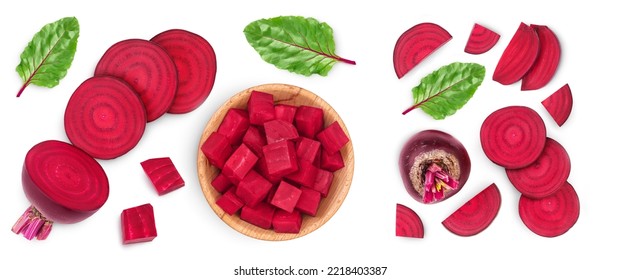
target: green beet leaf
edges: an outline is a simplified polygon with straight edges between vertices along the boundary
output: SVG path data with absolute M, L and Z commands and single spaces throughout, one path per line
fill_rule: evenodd
M 413 110 L 420 107 L 423 111 L 437 120 L 443 119 L 453 114 L 467 103 L 481 84 L 485 75 L 485 67 L 479 64 L 473 63 L 467 63 L 455 62 L 450 64 L 443 66 L 425 77 L 421 80 L 420 84 L 412 89 L 414 101 L 414 105 L 403 112 L 404 115 Z
M 67 17 L 45 25 L 33 37 L 20 56 L 20 62 L 16 69 L 21 78 L 24 82 L 17 95 L 18 98 L 29 84 L 51 88 L 59 84 L 59 81 L 64 78 L 73 60 L 77 45 L 77 41 L 79 36 L 79 27 L 78 20 L 74 17 Z
M 278 68 L 306 76 L 317 74 L 325 77 L 337 61 L 355 65 L 355 62 L 336 55 L 332 28 L 328 24 L 320 22 L 313 18 L 306 18 L 299 16 L 281 16 L 273 18 L 257 20 L 247 25 L 243 31 L 249 44 L 257 51 L 263 60 L 274 65 Z

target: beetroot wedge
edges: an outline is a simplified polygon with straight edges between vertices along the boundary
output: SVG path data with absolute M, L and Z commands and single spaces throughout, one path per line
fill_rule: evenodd
M 448 230 L 457 235 L 464 236 L 473 236 L 483 231 L 493 222 L 499 211 L 501 203 L 501 197 L 499 189 L 495 184 L 492 184 L 473 197 L 444 220 L 442 223 Z
M 417 213 L 410 208 L 406 206 L 401 204 L 397 204 L 396 209 L 396 236 L 404 237 L 419 238 L 424 238 L 424 227 L 422 222 L 420 218 Z
M 482 148 L 487 157 L 493 162 L 508 169 L 522 168 L 534 162 L 539 156 L 543 150 L 546 142 L 546 129 L 545 124 L 537 112 L 525 106 L 509 106 L 497 110 L 492 113 L 486 118 L 482 124 L 480 132 L 480 139 Z
M 128 39 L 116 43 L 109 48 L 100 59 L 95 70 L 95 76 L 109 75 L 117 77 L 127 82 L 139 95 L 145 106 L 147 113 L 147 121 L 152 121 L 158 118 L 168 111 L 171 106 L 176 93 L 178 81 L 176 68 L 174 62 L 165 50 L 161 47 L 153 42 L 141 39 Z
M 147 121 L 146 111 L 139 97 L 128 84 L 118 78 L 107 76 L 100 76 L 87 79 L 74 91 L 67 104 L 64 116 L 64 126 L 67 136 L 72 143 L 93 157 L 101 159 L 110 159 L 118 157 L 128 152 L 137 145 L 144 133 Z
M 526 167 L 517 169 L 507 169 L 506 173 L 510 181 L 519 192 L 523 195 L 532 198 L 542 198 L 550 195 L 556 192 L 565 182 L 569 177 L 571 166 L 570 159 L 566 151 L 562 145 L 551 138 L 547 138 L 543 151 L 536 161 Z
M 407 30 L 400 36 L 396 43 L 393 54 L 393 62 L 395 71 L 399 80 L 407 73 L 432 53 L 453 38 L 445 29 L 437 24 L 428 22 L 424 22 L 416 25 Z
M 569 116 L 572 110 L 573 104 L 573 98 L 571 90 L 568 84 L 566 84 L 560 88 L 544 100 L 541 102 L 547 111 L 552 117 L 559 127 L 565 123 Z
M 539 54 L 531 67 L 522 79 L 521 90 L 535 90 L 544 87 L 553 77 L 556 72 L 560 59 L 561 53 L 561 49 L 559 41 L 554 32 L 549 27 L 542 25 L 530 25 L 535 31 L 539 40 Z
M 172 161 L 169 157 L 164 157 L 160 158 L 151 158 L 140 163 L 145 173 L 148 177 L 157 191 L 158 195 L 163 195 L 185 186 L 185 183 Z
M 466 53 L 478 55 L 478 54 L 482 54 L 488 51 L 493 47 L 494 47 L 499 40 L 500 36 L 499 34 L 493 31 L 482 25 L 475 23 L 472 29 L 465 47 L 464 50 Z
M 525 196 L 521 196 L 519 202 L 519 215 L 524 224 L 534 233 L 544 237 L 556 237 L 565 233 L 574 226 L 578 219 L 580 211 L 580 204 L 578 196 L 575 190 L 571 184 L 566 182 L 557 192 L 550 196 L 539 199 L 533 199 Z
M 526 74 L 533 64 L 539 53 L 539 40 L 537 34 L 534 29 L 525 23 L 521 23 L 510 41 L 501 56 L 493 74 L 492 79 L 504 85 L 512 84 L 520 80 Z
M 171 57 L 176 67 L 178 76 L 178 83 L 176 93 L 171 106 L 167 112 L 178 114 L 190 112 L 199 107 L 207 98 L 211 92 L 216 78 L 217 66 L 216 56 L 214 50 L 208 41 L 199 35 L 182 29 L 171 29 L 158 34 L 150 40 L 161 46 Z

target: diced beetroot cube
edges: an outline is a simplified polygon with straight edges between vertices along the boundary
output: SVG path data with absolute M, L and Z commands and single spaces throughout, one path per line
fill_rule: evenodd
M 306 137 L 300 137 L 296 145 L 296 154 L 298 159 L 313 162 L 315 161 L 319 154 L 321 143 Z
M 302 186 L 312 188 L 315 183 L 315 181 L 319 168 L 318 168 L 308 161 L 304 160 L 299 160 L 298 163 L 299 167 L 297 171 L 285 176 L 288 179 Z
M 257 162 L 258 158 L 245 144 L 241 144 L 232 154 L 229 158 L 225 163 L 222 169 L 222 173 L 227 176 L 230 181 L 234 183 L 241 181 Z
M 243 137 L 242 142 L 250 148 L 258 157 L 262 157 L 262 147 L 267 144 L 266 139 L 264 134 L 257 126 L 251 125 L 246 132 Z
M 335 121 L 316 135 L 317 139 L 321 142 L 323 148 L 327 153 L 332 154 L 338 151 L 349 142 L 349 139 L 337 121 Z
M 338 151 L 332 154 L 327 153 L 325 150 L 322 150 L 321 155 L 320 168 L 333 172 L 337 171 L 345 166 L 343 158 L 341 153 Z
M 331 172 L 326 170 L 320 169 L 319 169 L 317 173 L 316 179 L 314 184 L 313 189 L 321 193 L 321 196 L 325 198 L 328 195 L 330 187 L 331 187 L 334 176 L 335 175 Z
M 163 195 L 185 186 L 185 183 L 183 179 L 172 161 L 169 157 L 163 157 L 159 158 L 152 158 L 141 162 L 141 166 L 157 191 L 158 195 Z
M 240 144 L 244 135 L 250 124 L 249 119 L 248 113 L 246 110 L 235 108 L 233 108 L 228 110 L 223 119 L 217 130 L 221 134 L 225 136 L 229 139 L 231 145 L 235 146 Z
M 282 180 L 276 189 L 276 190 L 270 202 L 272 205 L 276 207 L 291 213 L 294 209 L 300 196 L 302 191 L 298 188 Z
M 236 191 L 236 195 L 248 206 L 253 207 L 261 201 L 264 201 L 273 185 L 267 179 L 263 178 L 260 174 L 253 170 L 251 170 L 240 182 L 237 187 Z
M 247 104 L 247 108 L 249 115 L 250 124 L 259 125 L 263 125 L 267 121 L 275 119 L 275 113 L 273 96 L 268 93 L 257 91 L 252 91 Z
M 255 170 L 262 176 L 272 183 L 275 184 L 279 183 L 279 182 L 282 178 L 282 176 L 278 176 L 270 175 L 267 168 L 267 163 L 264 155 L 263 157 L 259 158 L 256 165 L 255 166 Z
M 299 188 L 302 192 L 295 208 L 296 209 L 305 214 L 312 216 L 316 216 L 317 211 L 319 207 L 319 204 L 321 200 L 321 194 L 316 190 L 304 187 Z
M 269 144 L 285 140 L 298 140 L 299 136 L 298 132 L 295 126 L 291 123 L 281 120 L 276 119 L 274 120 L 266 121 L 264 124 L 265 134 L 268 145 Z
M 281 177 L 294 172 L 298 171 L 298 162 L 295 149 L 295 146 L 292 141 L 286 140 L 288 141 L 281 141 L 266 145 L 263 148 L 263 152 L 266 163 L 267 170 L 269 175 L 274 176 L 279 176 Z
M 302 105 L 298 107 L 294 120 L 294 123 L 300 135 L 308 138 L 315 139 L 316 134 L 321 131 L 324 126 L 323 115 L 323 111 L 321 108 L 310 106 Z
M 286 104 L 277 104 L 274 106 L 275 112 L 275 118 L 281 120 L 291 123 L 293 123 L 296 111 L 297 111 L 297 106 L 290 105 Z
M 152 205 L 147 203 L 142 205 L 123 210 L 121 214 L 121 223 L 123 239 L 123 244 L 152 241 L 157 235 L 157 231 L 155 223 L 154 213 Z
M 256 226 L 266 229 L 270 229 L 272 225 L 272 221 L 276 208 L 270 204 L 263 202 L 261 202 L 253 207 L 247 205 L 242 207 L 241 211 L 240 218 L 245 221 Z
M 223 211 L 230 215 L 234 215 L 236 213 L 245 205 L 243 201 L 235 194 L 237 188 L 233 187 L 227 191 L 216 200 L 216 204 L 221 207 Z
M 289 212 L 280 209 L 276 209 L 276 210 L 273 216 L 272 223 L 273 230 L 278 233 L 299 233 L 301 229 L 302 223 L 302 215 L 300 211 L 296 210 Z
M 201 150 L 208 160 L 210 164 L 220 169 L 223 167 L 225 162 L 229 158 L 233 151 L 233 149 L 228 138 L 224 135 L 217 132 L 214 132 L 210 134 L 201 147 Z
M 215 176 L 211 183 L 212 187 L 220 193 L 225 193 L 232 186 L 234 185 L 232 183 L 224 174 L 220 173 L 219 174 Z

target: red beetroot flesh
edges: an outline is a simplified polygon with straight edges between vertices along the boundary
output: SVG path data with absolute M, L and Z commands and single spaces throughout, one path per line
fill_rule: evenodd
M 273 216 L 272 223 L 273 228 L 274 232 L 281 233 L 299 233 L 301 229 L 302 221 L 302 215 L 299 211 L 295 210 L 291 212 L 288 212 L 277 208 Z
M 172 161 L 169 157 L 164 157 L 160 158 L 153 158 L 141 162 L 141 166 L 157 191 L 158 195 L 163 195 L 171 192 L 185 186 L 185 183 Z
M 275 119 L 275 113 L 273 96 L 271 94 L 258 91 L 252 91 L 248 100 L 247 107 L 248 112 L 249 116 L 250 124 L 257 125 L 263 125 L 267 121 Z
M 580 211 L 580 204 L 578 196 L 571 184 L 566 182 L 559 190 L 552 195 L 539 199 L 533 199 L 525 196 L 521 196 L 519 202 L 519 215 L 525 225 L 533 232 L 544 237 L 556 237 L 565 233 L 574 226 L 578 219 Z
M 532 66 L 539 53 L 539 40 L 536 32 L 532 27 L 524 23 L 520 23 L 519 27 L 508 44 L 500 58 L 493 74 L 492 79 L 504 85 L 512 84 L 520 80 Z
M 321 200 L 321 194 L 317 191 L 313 189 L 305 187 L 300 187 L 301 193 L 295 208 L 304 214 L 310 215 L 311 216 L 315 216 L 319 207 Z
M 126 154 L 138 144 L 144 133 L 146 127 L 147 117 L 145 109 L 139 97 L 128 84 L 116 78 L 107 76 L 87 78 L 72 94 L 67 104 L 64 115 L 64 125 L 65 131 L 71 143 L 80 148 L 93 157 L 101 159 L 111 159 Z
M 419 238 L 424 238 L 424 227 L 422 222 L 420 218 L 415 211 L 410 208 L 406 206 L 401 204 L 396 204 L 396 236 L 402 237 Z
M 442 223 L 448 230 L 457 235 L 464 236 L 473 236 L 483 231 L 491 224 L 498 214 L 501 204 L 501 197 L 499 189 L 495 184 L 492 184 L 473 197 L 444 220 Z
M 241 180 L 237 186 L 235 194 L 247 205 L 251 207 L 256 206 L 259 202 L 264 201 L 268 194 L 272 188 L 272 183 L 266 179 L 262 177 L 259 173 L 251 169 L 246 176 Z
M 255 126 L 251 125 L 245 133 L 242 139 L 242 143 L 249 147 L 258 157 L 262 157 L 263 153 L 262 149 L 267 143 L 266 137 L 264 132 Z
M 317 173 L 319 169 L 310 162 L 303 160 L 298 160 L 298 170 L 285 176 L 288 179 L 300 185 L 310 188 L 315 184 Z
M 293 125 L 293 124 L 282 120 L 274 119 L 275 120 L 265 121 L 264 125 L 266 140 L 268 144 L 270 144 L 281 141 L 286 140 L 298 140 L 299 136 L 297 129 Z
M 314 162 L 319 155 L 321 143 L 315 140 L 304 137 L 300 137 L 296 144 L 296 154 L 298 159 L 305 160 L 312 162 Z
M 230 156 L 225 163 L 223 167 L 222 172 L 231 182 L 235 183 L 241 181 L 257 162 L 258 158 L 246 145 L 242 144 Z
M 222 208 L 227 214 L 232 215 L 236 214 L 245 204 L 239 197 L 235 194 L 236 190 L 235 188 L 231 188 L 216 200 L 216 204 Z
M 228 110 L 223 119 L 221 123 L 216 131 L 220 133 L 228 138 L 231 145 L 234 146 L 239 145 L 242 141 L 244 136 L 250 125 L 248 111 L 241 109 L 233 108 Z
M 174 62 L 165 50 L 161 47 L 153 42 L 141 39 L 128 39 L 116 43 L 109 48 L 100 59 L 96 67 L 94 74 L 96 76 L 108 75 L 117 77 L 127 82 L 139 95 L 146 109 L 147 115 L 147 121 L 151 122 L 166 113 L 170 108 L 176 93 L 178 81 L 176 68 Z
M 292 213 L 302 193 L 300 189 L 282 180 L 277 187 L 272 198 L 269 200 L 272 205 L 287 212 Z
M 320 168 L 333 172 L 337 171 L 344 167 L 345 166 L 343 158 L 340 152 L 335 152 L 337 153 L 330 154 L 322 150 L 320 156 L 321 156 L 320 161 Z
M 571 90 L 567 83 L 560 88 L 545 99 L 541 102 L 544 107 L 547 111 L 552 117 L 559 127 L 563 125 L 567 120 L 572 110 L 573 104 L 573 98 Z
M 215 166 L 220 169 L 222 169 L 226 161 L 234 151 L 227 137 L 217 132 L 213 132 L 205 141 L 201 147 L 201 150 L 208 160 L 210 164 Z
M 151 204 L 146 204 L 134 207 L 123 210 L 121 214 L 121 221 L 123 244 L 128 244 L 152 241 L 157 235 L 153 208 Z
M 480 135 L 481 145 L 484 152 L 491 161 L 499 165 L 508 169 L 512 169 L 521 168 L 529 165 L 537 159 L 543 150 L 546 142 L 546 128 L 544 122 L 536 111 L 524 106 L 509 106 L 497 110 L 490 114 L 484 121 L 481 126 Z
M 559 143 L 551 138 L 547 138 L 544 149 L 535 162 L 525 167 L 518 169 L 507 169 L 506 173 L 510 181 L 519 192 L 523 195 L 532 198 L 542 198 L 553 194 L 565 183 L 569 176 L 571 167 L 570 158 L 563 146 Z
M 464 50 L 466 53 L 473 54 L 482 54 L 488 51 L 495 46 L 499 39 L 500 35 L 484 26 L 477 23 L 475 23 L 472 29 L 465 47 Z
M 555 34 L 549 27 L 541 25 L 531 25 L 537 34 L 539 41 L 539 54 L 531 67 L 522 79 L 521 90 L 534 90 L 539 89 L 548 84 L 556 72 L 560 60 L 561 52 L 560 44 Z
M 393 64 L 397 77 L 400 79 L 423 60 L 453 38 L 444 28 L 434 23 L 425 22 L 416 25 L 404 32 L 398 39 L 395 45 L 393 55 Z
M 324 125 L 323 116 L 323 109 L 316 107 L 303 105 L 298 107 L 296 114 L 294 118 L 294 124 L 298 131 L 299 135 L 305 137 L 309 138 L 314 139 L 316 134 L 323 129 Z
M 333 154 L 337 152 L 344 146 L 349 142 L 349 139 L 338 122 L 335 121 L 329 125 L 324 129 L 318 133 L 317 133 L 316 137 L 320 142 L 324 151 L 330 154 Z
M 200 106 L 208 97 L 214 85 L 217 69 L 217 64 L 215 52 L 209 42 L 199 35 L 182 29 L 171 29 L 158 34 L 150 40 L 163 48 L 170 56 L 175 65 L 177 71 L 178 81 L 176 93 L 168 112 L 178 114 L 191 112 Z
M 272 221 L 276 208 L 270 204 L 263 202 L 261 202 L 256 205 L 257 206 L 251 207 L 247 205 L 241 208 L 240 218 L 245 221 L 249 223 L 264 229 L 270 229 L 272 226 Z
M 232 187 L 233 185 L 228 178 L 221 173 L 220 173 L 211 181 L 211 185 L 220 193 L 224 193 Z
M 318 169 L 315 181 L 315 184 L 313 185 L 313 189 L 321 193 L 321 196 L 325 198 L 328 194 L 333 181 L 334 175 L 335 174 L 331 172 L 326 170 L 320 169 Z
M 275 115 L 275 119 L 277 119 L 285 121 L 291 123 L 293 123 L 295 115 L 297 110 L 297 106 L 290 105 L 286 104 L 276 104 L 274 107 Z
M 267 171 L 270 176 L 283 177 L 299 170 L 299 166 L 294 143 L 291 141 L 281 141 L 266 145 L 263 148 L 263 153 L 265 160 Z

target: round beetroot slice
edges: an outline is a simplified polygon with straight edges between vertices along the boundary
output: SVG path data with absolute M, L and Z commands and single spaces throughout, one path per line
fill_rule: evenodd
M 534 162 L 542 152 L 546 142 L 546 129 L 545 124 L 537 112 L 525 106 L 508 106 L 495 111 L 488 116 L 482 124 L 480 134 L 481 145 L 484 152 L 489 159 L 493 162 L 508 169 L 522 168 Z
M 215 52 L 209 42 L 199 35 L 182 29 L 170 29 L 155 36 L 150 40 L 161 46 L 169 54 L 176 66 L 178 77 L 177 91 L 172 104 L 168 111 L 170 113 L 180 114 L 192 111 L 202 104 L 207 98 L 212 90 L 215 81 L 217 65 Z
M 141 39 L 128 39 L 116 43 L 109 48 L 101 58 L 96 67 L 95 72 L 95 76 L 107 75 L 118 77 L 128 83 L 140 97 L 146 109 L 147 115 L 147 121 L 150 122 L 160 117 L 169 110 L 175 97 L 178 81 L 175 65 L 168 53 L 160 46 L 150 41 Z
M 542 198 L 550 195 L 557 191 L 565 183 L 569 176 L 571 167 L 570 159 L 566 151 L 562 145 L 551 138 L 547 138 L 545 146 L 541 154 L 535 162 L 523 168 L 517 169 L 507 169 L 506 171 L 508 178 L 517 190 L 525 196 L 532 198 Z
M 539 199 L 534 199 L 521 195 L 519 202 L 519 215 L 525 225 L 533 232 L 541 236 L 548 237 L 554 237 L 559 236 L 565 233 L 577 222 L 580 211 L 580 204 L 578 196 L 573 187 L 570 183 L 566 182 L 561 188 L 551 196 Z
M 464 236 L 473 236 L 483 231 L 493 222 L 499 211 L 501 203 L 501 197 L 499 189 L 495 184 L 491 184 L 468 201 L 454 212 L 442 222 L 445 228 L 457 235 Z
M 401 204 L 397 204 L 396 211 L 396 236 L 404 237 L 419 238 L 424 238 L 424 227 L 420 218 L 417 213 L 410 208 L 406 206 Z
M 65 131 L 70 141 L 76 146 L 80 148 L 93 157 L 101 159 L 111 159 L 123 155 L 136 146 L 144 133 L 146 126 L 146 111 L 139 97 L 128 84 L 115 77 L 105 76 L 99 76 L 87 79 L 76 89 L 69 100 L 65 111 L 64 120 Z

